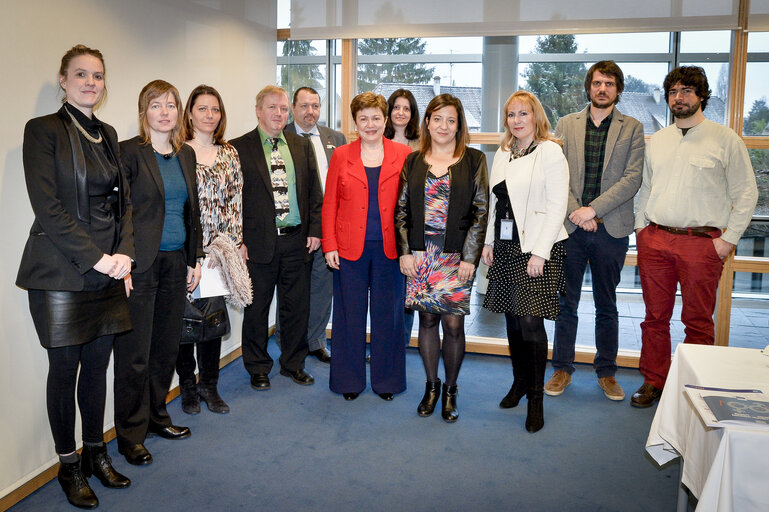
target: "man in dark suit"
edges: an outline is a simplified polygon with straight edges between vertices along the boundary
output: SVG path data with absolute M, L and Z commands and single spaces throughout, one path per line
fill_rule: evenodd
M 294 92 L 292 110 L 294 121 L 286 126 L 285 131 L 299 134 L 311 141 L 313 148 L 322 191 L 324 191 L 327 172 L 334 149 L 347 143 L 346 138 L 342 133 L 317 124 L 320 116 L 321 101 L 318 92 L 310 87 L 301 87 Z M 310 301 L 307 337 L 309 353 L 322 362 L 330 363 L 330 354 L 327 348 L 326 327 L 330 319 L 333 293 L 333 272 L 326 264 L 322 249 L 313 252 L 313 257 L 310 284 Z M 280 347 L 280 323 L 276 327 L 275 338 Z
M 583 111 L 563 117 L 556 125 L 556 136 L 562 139 L 564 153 L 569 163 L 570 183 L 566 227 L 570 235 L 566 242 L 566 256 L 564 267 L 566 278 L 566 293 L 560 297 L 561 312 L 556 322 L 553 355 L 554 374 L 545 387 L 545 394 L 559 396 L 569 384 L 573 373 L 578 317 L 577 312 L 586 266 L 590 265 L 594 301 L 596 310 L 595 329 L 596 354 L 594 363 L 599 385 L 608 399 L 623 400 L 625 393 L 616 381 L 618 341 L 618 313 L 616 305 L 616 292 L 633 228 L 633 199 L 640 187 L 645 145 L 643 127 L 639 121 L 620 112 L 615 106 L 624 88 L 624 77 L 621 69 L 612 61 L 600 61 L 588 70 L 585 81 L 585 90 L 590 103 Z
M 244 240 L 248 253 L 248 267 L 253 285 L 253 303 L 245 308 L 242 335 L 243 362 L 251 377 L 251 386 L 258 390 L 270 389 L 269 373 L 274 363 L 267 351 L 269 309 L 277 285 L 279 323 L 283 326 L 280 362 L 280 373 L 303 385 L 313 385 L 314 378 L 304 370 L 304 361 L 308 353 L 306 334 L 309 308 L 309 262 L 320 245 L 322 196 L 312 145 L 305 137 L 283 131 L 289 116 L 289 101 L 286 91 L 276 86 L 267 86 L 255 97 L 258 128 L 230 142 L 238 151 L 244 178 L 243 195 L 243 222 Z

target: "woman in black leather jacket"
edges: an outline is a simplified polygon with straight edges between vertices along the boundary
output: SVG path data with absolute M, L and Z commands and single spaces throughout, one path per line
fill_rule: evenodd
M 401 191 L 395 215 L 396 239 L 402 274 L 408 276 L 406 306 L 419 312 L 419 346 L 426 373 L 425 394 L 417 409 L 419 416 L 431 416 L 440 393 L 441 382 L 437 375 L 439 359 L 443 356 L 445 376 L 442 392 L 442 418 L 449 423 L 459 419 L 456 404 L 458 373 L 465 353 L 464 315 L 469 314 L 469 301 L 475 269 L 480 259 L 486 230 L 488 210 L 488 180 L 485 154 L 467 146 L 469 135 L 462 105 L 458 98 L 448 94 L 443 94 L 434 98 L 426 109 L 421 130 L 421 149 L 408 156 L 401 174 Z M 439 322 L 443 327 L 444 338 L 442 350 L 438 329 Z

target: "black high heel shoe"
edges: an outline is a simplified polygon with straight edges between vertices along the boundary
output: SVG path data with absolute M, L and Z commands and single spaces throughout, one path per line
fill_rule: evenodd
M 417 411 L 418 415 L 422 417 L 428 417 L 433 414 L 436 405 L 440 397 L 441 387 L 441 382 L 439 378 L 436 382 L 426 381 L 424 395 L 418 406 Z

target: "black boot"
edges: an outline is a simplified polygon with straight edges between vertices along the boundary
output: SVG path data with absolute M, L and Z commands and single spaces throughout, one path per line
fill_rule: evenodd
M 107 452 L 107 448 L 105 444 L 95 446 L 84 445 L 81 456 L 81 466 L 83 474 L 87 479 L 92 475 L 96 476 L 105 487 L 112 488 L 124 488 L 130 486 L 130 479 L 121 474 L 114 469 L 111 463 L 111 459 Z
M 211 412 L 222 414 L 228 413 L 230 409 L 226 402 L 222 399 L 218 392 L 217 388 L 219 377 L 219 367 L 221 347 L 221 338 L 198 344 L 198 366 L 200 373 L 200 381 L 198 387 L 198 392 L 200 400 L 204 401 Z
M 176 371 L 179 377 L 182 410 L 187 414 L 198 414 L 200 411 L 200 403 L 197 393 L 197 389 L 195 377 L 195 357 L 194 355 L 195 343 L 181 343 L 179 347 L 176 364 Z
M 87 509 L 96 508 L 99 504 L 98 499 L 88 483 L 81 470 L 80 460 L 76 462 L 68 463 L 61 462 L 57 478 L 69 502 L 76 507 Z
M 527 394 L 528 406 L 526 422 L 525 424 L 526 430 L 533 433 L 539 431 L 544 425 L 543 409 L 544 379 L 548 352 L 547 339 L 530 342 L 526 345 L 530 352 L 530 388 Z
M 529 378 L 528 374 L 529 370 L 525 360 L 524 348 L 524 344 L 520 336 L 520 330 L 513 334 L 508 329 L 508 340 L 513 371 L 514 381 L 509 391 L 499 404 L 499 408 L 512 408 L 516 407 L 521 399 L 527 394 Z
M 193 378 L 189 380 L 186 379 L 180 383 L 181 405 L 183 412 L 192 415 L 200 413 L 200 401 L 198 395 L 198 391 L 193 374 Z
M 441 388 L 441 381 L 431 382 L 428 380 L 426 383 L 424 396 L 418 406 L 417 411 L 419 416 L 426 417 L 430 416 L 434 411 L 434 409 L 440 396 Z
M 457 393 L 458 389 L 456 385 L 448 386 L 444 383 L 442 387 L 442 418 L 447 422 L 452 423 L 458 421 L 457 398 Z

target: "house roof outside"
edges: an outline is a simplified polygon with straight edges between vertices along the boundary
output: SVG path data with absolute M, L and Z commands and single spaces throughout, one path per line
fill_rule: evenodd
M 418 103 L 420 118 L 422 117 L 428 104 L 437 94 L 448 93 L 458 97 L 464 106 L 468 127 L 471 132 L 478 132 L 481 128 L 481 87 L 471 87 L 444 86 L 438 82 L 434 84 L 415 84 L 381 83 L 374 88 L 374 92 L 382 95 L 387 99 L 396 89 L 403 88 L 410 90 Z M 661 90 L 647 93 L 639 92 L 623 92 L 618 107 L 621 112 L 637 119 L 643 125 L 645 134 L 651 134 L 668 125 L 668 110 Z M 712 95 L 704 112 L 705 117 L 720 124 L 724 124 L 726 107 L 724 100 Z

